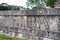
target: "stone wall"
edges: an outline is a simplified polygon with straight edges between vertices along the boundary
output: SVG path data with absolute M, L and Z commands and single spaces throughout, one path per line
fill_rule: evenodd
M 27 10 L 13 11 L 9 11 L 11 10 L 5 11 L 0 11 L 0 33 L 3 34 L 10 36 L 12 36 L 13 38 L 14 35 L 21 38 L 22 37 L 27 37 L 31 39 L 29 40 L 60 40 L 60 8 L 46 9 L 45 7 L 44 9 L 38 10 Z

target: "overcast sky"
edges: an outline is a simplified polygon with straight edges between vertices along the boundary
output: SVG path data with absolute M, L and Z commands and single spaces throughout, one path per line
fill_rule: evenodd
M 8 3 L 10 5 L 16 5 L 26 7 L 26 1 L 28 0 L 0 0 L 0 4 L 3 3 Z

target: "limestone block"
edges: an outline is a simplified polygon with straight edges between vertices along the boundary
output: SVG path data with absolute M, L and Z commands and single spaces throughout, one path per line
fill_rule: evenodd
M 23 38 L 23 34 L 20 34 L 20 33 L 16 36 L 19 38 Z
M 8 32 L 7 36 L 14 37 L 15 35 L 15 33 L 13 32 Z
M 46 26 L 45 28 L 45 24 L 44 17 L 40 17 L 40 28 L 41 30 L 45 30 Z
M 53 40 L 55 39 L 45 38 L 42 40 Z
M 57 20 L 58 22 L 57 18 L 49 18 L 48 25 L 49 23 L 49 29 L 52 31 L 58 31 L 58 27 L 57 22 L 58 24 Z

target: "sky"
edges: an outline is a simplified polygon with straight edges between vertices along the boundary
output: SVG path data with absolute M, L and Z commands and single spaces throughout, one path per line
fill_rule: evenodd
M 3 3 L 8 3 L 10 5 L 14 5 L 26 7 L 26 1 L 28 0 L 0 0 L 0 4 Z

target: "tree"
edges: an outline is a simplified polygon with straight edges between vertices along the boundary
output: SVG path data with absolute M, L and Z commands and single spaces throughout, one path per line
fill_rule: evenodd
M 52 8 L 56 7 L 54 6 L 55 4 L 55 2 L 59 1 L 57 0 L 27 0 L 27 7 L 29 7 L 30 9 L 30 7 L 35 10 L 38 9 L 45 8 L 43 7 L 50 6 Z
M 0 4 L 0 10 L 20 10 L 20 7 L 19 6 L 9 5 L 7 3 L 4 3 Z
M 7 3 L 4 3 L 0 4 L 0 10 L 8 10 L 8 4 Z
M 52 8 L 56 7 L 54 6 L 55 2 L 59 1 L 57 0 L 45 0 L 46 6 L 50 6 Z
M 44 8 L 45 4 L 44 2 L 40 2 L 39 0 L 27 0 L 27 6 L 28 8 L 32 8 L 34 10 Z
M 20 10 L 20 7 L 19 6 L 9 5 L 8 8 L 10 10 Z

